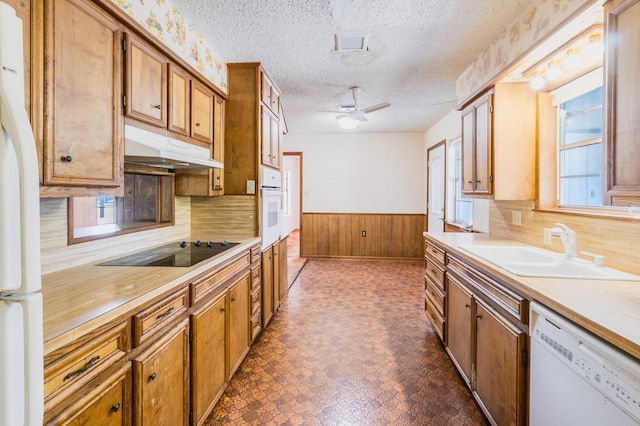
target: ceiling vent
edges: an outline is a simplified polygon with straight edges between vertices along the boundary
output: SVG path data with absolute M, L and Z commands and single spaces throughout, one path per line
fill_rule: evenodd
M 335 51 L 340 52 L 361 52 L 368 51 L 368 35 L 351 35 L 335 34 Z

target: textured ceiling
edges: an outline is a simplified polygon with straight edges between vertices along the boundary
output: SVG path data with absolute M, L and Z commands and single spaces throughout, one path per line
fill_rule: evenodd
M 364 91 L 358 101 L 361 107 L 388 101 L 391 107 L 368 114 L 369 121 L 348 132 L 376 133 L 393 132 L 423 132 L 455 107 L 455 80 L 499 35 L 536 0 L 172 0 L 190 25 L 203 34 L 207 41 L 226 62 L 261 62 L 283 92 L 282 97 L 289 134 L 343 133 L 336 121 L 337 112 L 322 112 L 337 109 L 338 104 L 350 100 L 350 87 L 359 85 Z M 369 50 L 365 52 L 334 52 L 334 38 L 336 34 L 369 34 Z

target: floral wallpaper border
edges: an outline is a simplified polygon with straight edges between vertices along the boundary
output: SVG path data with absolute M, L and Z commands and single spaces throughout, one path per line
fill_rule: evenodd
M 594 2 L 594 0 L 540 0 L 509 27 L 502 31 L 499 37 L 479 56 L 475 62 L 468 67 L 456 81 L 456 94 L 458 101 L 463 101 L 485 86 L 501 72 L 521 58 L 525 52 L 545 37 L 562 22 L 583 6 Z
M 192 66 L 205 78 L 210 81 L 224 93 L 228 93 L 227 67 L 225 62 L 214 52 L 204 39 L 202 35 L 188 24 L 178 9 L 171 4 L 170 0 L 110 0 L 132 17 L 144 28 L 179 56 Z

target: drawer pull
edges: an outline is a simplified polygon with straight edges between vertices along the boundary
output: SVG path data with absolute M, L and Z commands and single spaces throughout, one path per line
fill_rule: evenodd
M 148 377 L 148 381 L 152 381 L 156 379 L 157 376 L 155 372 L 153 373 Z
M 479 314 L 477 315 L 476 316 L 477 319 L 482 319 L 482 315 Z
M 160 319 L 168 316 L 174 311 L 174 307 L 170 307 L 167 311 L 161 314 L 157 315 L 157 317 L 155 318 Z
M 224 307 L 220 309 L 220 312 L 223 312 L 221 313 L 225 312 L 225 308 Z
M 62 162 L 69 163 L 72 161 L 72 157 L 68 155 L 66 156 L 62 156 L 61 159 Z
M 435 269 L 431 269 L 431 272 L 434 274 L 436 274 L 436 270 Z
M 430 313 L 430 317 L 435 321 L 436 321 L 435 315 L 431 314 Z
M 111 412 L 115 413 L 119 411 L 121 405 L 119 404 L 121 403 L 118 403 L 114 404 L 111 408 Z
M 469 304 L 465 304 L 465 308 L 470 308 L 470 305 Z
M 65 381 L 72 378 L 82 374 L 91 368 L 97 363 L 100 358 L 100 356 L 96 356 L 92 358 L 91 358 L 87 364 L 83 367 L 77 370 L 73 371 L 69 373 L 64 377 L 63 381 Z

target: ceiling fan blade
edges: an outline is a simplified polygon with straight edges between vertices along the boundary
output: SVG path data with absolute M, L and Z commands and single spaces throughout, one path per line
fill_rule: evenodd
M 385 102 L 383 103 L 382 103 L 370 106 L 361 110 L 364 113 L 369 113 L 386 108 L 390 106 L 390 103 Z

